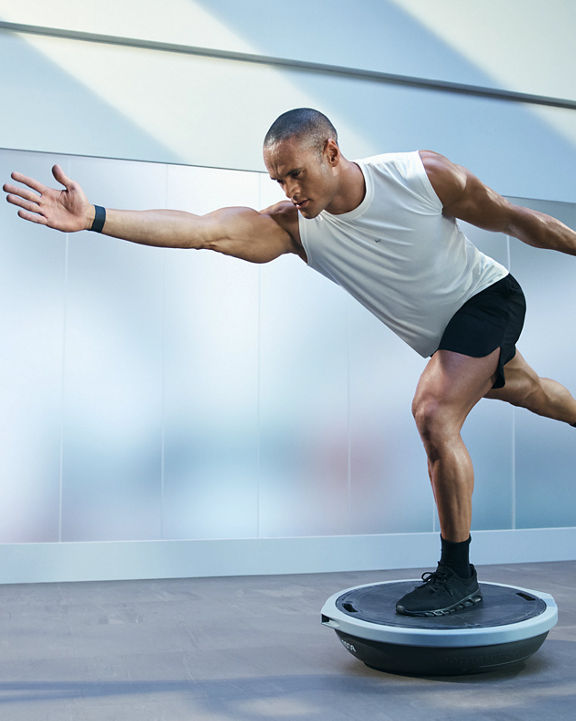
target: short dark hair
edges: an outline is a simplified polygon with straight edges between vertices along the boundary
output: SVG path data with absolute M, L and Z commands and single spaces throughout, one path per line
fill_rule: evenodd
M 276 119 L 266 134 L 264 141 L 264 147 L 295 137 L 309 139 L 311 144 L 322 154 L 327 140 L 332 139 L 338 144 L 338 137 L 337 132 L 330 120 L 323 113 L 311 108 L 297 108 L 285 112 Z

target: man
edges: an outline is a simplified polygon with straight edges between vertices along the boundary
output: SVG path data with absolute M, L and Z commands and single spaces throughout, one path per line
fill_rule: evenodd
M 271 178 L 281 186 L 288 199 L 260 212 L 247 208 L 223 208 L 203 216 L 168 210 L 133 211 L 107 210 L 90 204 L 78 184 L 66 177 L 58 165 L 53 167 L 54 178 L 66 188 L 58 192 L 16 172 L 11 177 L 27 186 L 4 185 L 8 201 L 20 207 L 21 218 L 66 232 L 90 229 L 137 243 L 169 247 L 208 249 L 255 263 L 266 263 L 286 253 L 294 253 L 321 273 L 342 286 L 429 361 L 419 381 L 413 403 L 413 413 L 427 454 L 429 473 L 440 518 L 442 553 L 436 572 L 422 575 L 424 582 L 397 602 L 397 612 L 412 615 L 443 615 L 481 602 L 476 571 L 469 561 L 473 468 L 459 432 L 469 412 L 482 397 L 500 399 L 544 416 L 576 425 L 576 401 L 560 383 L 538 377 L 514 347 L 523 326 L 525 306 L 521 289 L 505 268 L 478 251 L 459 230 L 457 218 L 485 229 L 505 233 L 534 246 L 576 255 L 576 232 L 549 216 L 508 203 L 464 168 L 431 151 L 389 154 L 352 162 L 342 156 L 333 124 L 320 112 L 305 108 L 286 112 L 273 123 L 264 140 L 264 160 Z

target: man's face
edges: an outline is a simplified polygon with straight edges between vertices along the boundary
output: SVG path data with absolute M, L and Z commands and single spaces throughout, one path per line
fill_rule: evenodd
M 330 141 L 321 156 L 317 149 L 304 140 L 296 138 L 291 138 L 264 148 L 264 160 L 271 178 L 281 186 L 287 197 L 298 209 L 305 218 L 314 218 L 323 210 L 328 207 L 335 193 L 337 185 L 336 163 L 333 159 L 334 154 L 338 154 L 337 146 Z

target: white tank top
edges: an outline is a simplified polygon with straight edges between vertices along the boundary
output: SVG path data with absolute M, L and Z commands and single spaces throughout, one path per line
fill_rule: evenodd
M 365 178 L 366 194 L 360 205 L 352 211 L 336 215 L 323 211 L 314 219 L 305 219 L 299 213 L 299 229 L 309 266 L 336 283 L 346 290 L 422 356 L 427 357 L 436 351 L 445 328 L 452 316 L 468 299 L 507 275 L 507 269 L 478 250 L 463 234 L 455 220 L 442 215 L 442 205 L 429 180 L 419 154 L 414 152 L 379 155 L 357 161 Z

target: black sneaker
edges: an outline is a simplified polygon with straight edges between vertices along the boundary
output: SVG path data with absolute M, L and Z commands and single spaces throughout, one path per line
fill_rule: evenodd
M 462 578 L 446 565 L 439 564 L 436 571 L 422 574 L 423 583 L 397 601 L 396 610 L 399 614 L 418 616 L 442 616 L 474 606 L 482 601 L 482 597 L 479 587 L 475 567 L 471 565 L 472 575 L 468 578 Z

